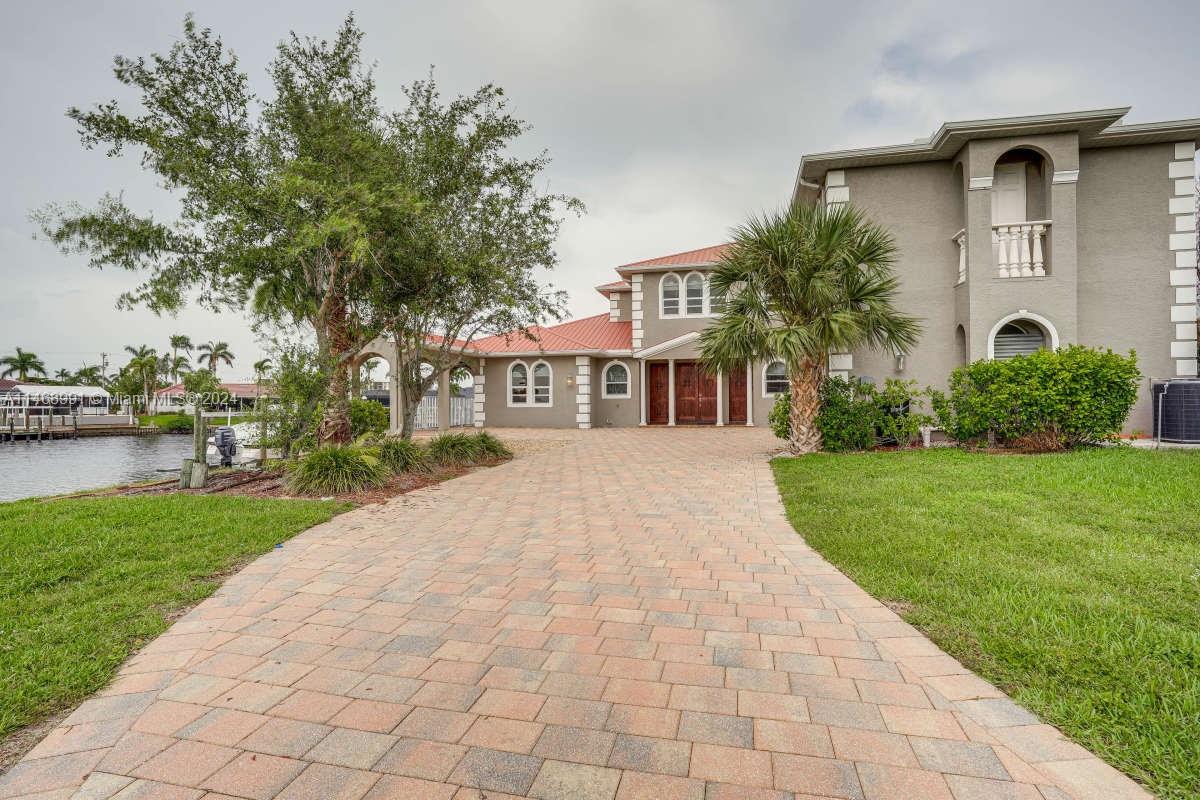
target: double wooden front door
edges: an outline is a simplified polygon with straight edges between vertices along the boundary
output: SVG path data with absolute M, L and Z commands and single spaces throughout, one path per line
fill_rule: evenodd
M 676 362 L 676 423 L 681 424 L 714 424 L 717 420 L 717 394 L 715 374 L 704 371 L 697 362 L 691 361 Z
M 717 420 L 717 384 L 715 375 L 704 371 L 696 361 L 680 361 L 675 363 L 675 420 L 677 424 L 714 424 Z M 648 365 L 648 398 L 647 421 L 652 424 L 666 424 L 669 420 L 670 390 L 669 363 L 653 362 Z M 743 422 L 745 390 L 743 382 L 742 396 Z

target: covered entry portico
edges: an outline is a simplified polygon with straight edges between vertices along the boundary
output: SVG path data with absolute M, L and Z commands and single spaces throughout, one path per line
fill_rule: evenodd
M 745 369 L 726 373 L 707 371 L 699 359 L 695 343 L 699 336 L 699 332 L 692 332 L 644 350 L 639 355 L 642 391 L 639 425 L 686 425 L 691 424 L 723 426 L 729 424 L 753 426 L 753 408 L 751 366 L 748 362 Z

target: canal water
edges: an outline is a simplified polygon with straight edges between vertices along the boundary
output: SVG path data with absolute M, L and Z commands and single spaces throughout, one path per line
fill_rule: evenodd
M 157 435 L 96 437 L 38 442 L 0 443 L 0 501 L 73 492 L 132 482 L 171 477 L 168 470 L 179 470 L 182 458 L 191 455 L 193 444 L 191 435 L 155 434 Z

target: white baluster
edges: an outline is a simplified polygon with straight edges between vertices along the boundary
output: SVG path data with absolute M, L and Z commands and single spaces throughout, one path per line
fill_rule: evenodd
M 958 235 L 957 240 L 959 251 L 958 283 L 962 283 L 966 281 L 967 275 L 967 242 L 965 233 Z
M 1008 233 L 1006 227 L 999 227 L 994 230 L 998 245 L 997 268 L 998 266 L 998 277 L 1003 278 L 1009 278 L 1007 249 L 1008 241 Z
M 1033 275 L 1031 266 L 1030 243 L 1030 238 L 1032 230 L 1031 226 L 1027 225 L 1020 225 L 1018 229 L 1020 251 L 1021 277 L 1029 277 Z
M 1044 267 L 1043 240 L 1046 230 L 1045 225 L 1035 225 L 1033 228 L 1033 243 L 1032 272 L 1034 276 L 1042 277 L 1046 275 L 1046 271 Z

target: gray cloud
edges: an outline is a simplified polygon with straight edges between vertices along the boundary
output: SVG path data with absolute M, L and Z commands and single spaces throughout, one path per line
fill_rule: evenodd
M 1200 73 L 1200 56 L 1180 34 L 1200 27 L 1200 9 L 1154 1 L 1129 9 L 1092 3 L 961 5 L 767 2 L 517 2 L 393 3 L 377 0 L 354 5 L 385 103 L 398 104 L 402 86 L 434 66 L 446 92 L 468 91 L 486 81 L 504 86 L 515 111 L 535 126 L 521 147 L 551 150 L 547 187 L 581 197 L 590 213 L 565 223 L 558 249 L 561 265 L 547 278 L 570 292 L 572 314 L 601 313 L 606 303 L 591 287 L 612 278 L 611 267 L 632 260 L 719 242 L 748 213 L 785 202 L 800 156 L 806 151 L 906 141 L 928 134 L 946 119 L 1131 104 L 1137 120 L 1200 115 L 1190 77 Z M 41 353 L 51 368 L 73 367 L 130 343 L 163 346 L 170 332 L 228 340 L 240 358 L 228 377 L 245 377 L 259 347 L 243 318 L 188 309 L 176 320 L 113 310 L 115 298 L 135 277 L 94 270 L 31 239 L 27 211 L 48 201 L 92 201 L 106 190 L 121 190 L 138 207 L 169 215 L 171 204 L 130 157 L 114 160 L 81 149 L 64 109 L 122 95 L 108 70 L 114 53 L 136 55 L 164 49 L 178 36 L 185 3 L 154 3 L 7 5 L 0 42 L 0 152 L 5 153 L 0 196 L 0 352 L 18 345 Z M 199 21 L 218 29 L 260 86 L 274 44 L 289 31 L 329 36 L 350 7 L 309 1 L 277 5 L 219 0 L 196 7 Z

